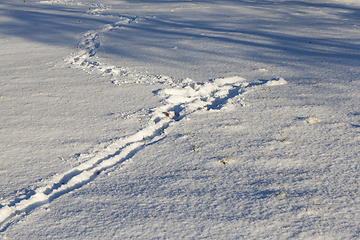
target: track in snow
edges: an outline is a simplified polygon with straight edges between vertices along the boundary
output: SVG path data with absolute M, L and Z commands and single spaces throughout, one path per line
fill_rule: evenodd
M 13 219 L 16 215 L 27 213 L 42 205 L 50 202 L 63 195 L 80 188 L 92 181 L 103 171 L 118 164 L 122 164 L 148 145 L 161 139 L 170 125 L 182 120 L 185 117 L 198 111 L 206 111 L 211 109 L 220 110 L 225 110 L 230 108 L 234 105 L 243 104 L 242 99 L 242 95 L 253 89 L 258 85 L 274 86 L 287 83 L 282 78 L 266 82 L 254 83 L 248 83 L 245 79 L 240 77 L 220 78 L 206 83 L 200 84 L 196 83 L 189 79 L 185 79 L 180 83 L 175 84 L 171 78 L 162 76 L 136 75 L 129 73 L 128 69 L 116 66 L 112 66 L 96 61 L 95 54 L 99 44 L 99 33 L 126 24 L 136 21 L 136 18 L 121 17 L 122 19 L 113 25 L 107 25 L 98 31 L 90 31 L 84 34 L 79 46 L 79 51 L 66 59 L 68 62 L 80 68 L 86 69 L 91 68 L 96 70 L 103 74 L 108 74 L 112 77 L 123 75 L 129 76 L 136 81 L 151 83 L 151 80 L 166 83 L 173 86 L 173 87 L 157 91 L 158 96 L 163 99 L 164 105 L 150 110 L 150 119 L 147 126 L 133 135 L 116 141 L 87 161 L 61 174 L 57 175 L 50 180 L 48 185 L 28 192 L 26 198 L 16 199 L 11 203 L 0 208 L 0 232 L 4 232 L 17 219 Z M 42 1 L 48 3 L 56 3 L 60 1 Z M 74 1 L 64 1 L 71 4 Z
M 162 138 L 170 124 L 174 124 L 193 112 L 214 109 L 219 110 L 229 108 L 233 105 L 234 101 L 241 104 L 242 99 L 241 95 L 256 87 L 256 84 L 248 84 L 245 79 L 240 77 L 233 77 L 231 78 L 223 78 L 217 79 L 210 83 L 206 83 L 200 85 L 189 80 L 184 87 L 170 88 L 158 91 L 158 95 L 164 99 L 165 104 L 152 110 L 150 120 L 147 126 L 133 135 L 123 139 L 118 140 L 103 150 L 98 153 L 92 158 L 82 164 L 54 177 L 47 186 L 39 188 L 29 194 L 28 198 L 23 200 L 15 200 L 16 203 L 9 206 L 3 206 L 0 210 L 0 223 L 3 225 L 0 231 L 4 231 L 7 227 L 12 217 L 21 213 L 26 213 L 63 195 L 81 187 L 92 181 L 103 171 L 113 166 L 124 162 L 151 143 L 157 141 Z M 287 82 L 282 79 L 259 83 L 257 85 L 265 84 L 269 86 L 284 84 Z

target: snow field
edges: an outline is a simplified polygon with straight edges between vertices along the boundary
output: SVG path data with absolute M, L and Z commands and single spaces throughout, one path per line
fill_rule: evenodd
M 150 144 L 144 140 L 159 140 L 155 137 L 164 132 L 169 125 L 171 119 L 179 120 L 195 110 L 205 107 L 208 109 L 218 108 L 230 98 L 239 95 L 240 85 L 245 79 L 236 77 L 228 79 L 217 79 L 212 83 L 206 83 L 203 87 L 193 83 L 180 89 L 165 89 L 163 94 L 170 96 L 165 100 L 169 103 L 154 110 L 153 117 L 151 117 L 148 127 L 125 139 L 121 139 L 115 142 L 100 152 L 94 157 L 71 170 L 62 174 L 56 176 L 51 186 L 42 187 L 36 190 L 33 196 L 28 196 L 28 199 L 21 200 L 13 206 L 10 207 L 6 206 L 0 209 L 0 222 L 3 222 L 13 215 L 25 211 L 31 211 L 33 208 L 48 202 L 68 192 L 81 187 L 91 181 L 104 170 L 122 162 L 144 147 L 145 144 Z M 278 81 L 274 80 L 266 83 L 271 86 L 281 85 L 287 83 L 283 78 Z
M 3 73 L 1 95 L 1 168 L 0 237 L 14 239 L 30 238 L 125 239 L 176 239 L 181 238 L 202 239 L 356 239 L 359 235 L 358 158 L 359 132 L 358 29 L 357 2 L 319 1 L 226 1 L 222 2 L 196 1 L 182 2 L 134 1 L 109 1 L 88 3 L 75 1 L 58 0 L 36 2 L 28 0 L 25 6 L 3 2 L 3 8 L 18 12 L 31 8 L 30 23 L 35 23 L 43 13 L 56 16 L 50 25 L 63 27 L 43 36 L 36 34 L 39 29 L 28 24 L 30 35 L 21 35 L 8 26 L 8 22 L 23 22 L 21 18 L 8 12 L 2 16 L 1 44 L 6 47 L 0 58 Z

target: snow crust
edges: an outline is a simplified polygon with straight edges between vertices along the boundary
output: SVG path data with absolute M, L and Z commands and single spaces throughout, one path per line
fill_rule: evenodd
M 237 239 L 358 239 L 360 234 L 359 179 L 360 108 L 359 104 L 360 4 L 355 0 L 253 1 L 121 1 L 29 0 L 16 2 L 5 0 L 0 3 L 0 239 Z

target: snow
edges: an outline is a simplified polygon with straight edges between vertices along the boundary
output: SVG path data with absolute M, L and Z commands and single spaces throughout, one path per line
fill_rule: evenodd
M 0 239 L 182 239 L 358 239 L 360 234 L 359 177 L 360 110 L 359 105 L 360 2 L 354 0 L 252 1 L 214 1 L 198 0 L 182 1 L 49 0 L 4 1 L 0 5 Z

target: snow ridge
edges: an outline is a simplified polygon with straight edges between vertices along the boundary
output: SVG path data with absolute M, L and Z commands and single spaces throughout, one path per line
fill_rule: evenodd
M 111 167 L 125 162 L 149 144 L 162 138 L 166 134 L 165 130 L 172 124 L 197 111 L 218 110 L 228 110 L 237 98 L 241 105 L 241 95 L 253 89 L 257 85 L 247 83 L 245 79 L 240 77 L 219 78 L 209 83 L 198 84 L 188 79 L 186 83 L 181 87 L 164 89 L 158 92 L 159 97 L 163 99 L 164 105 L 156 108 L 152 109 L 149 123 L 146 127 L 133 135 L 123 139 L 118 140 L 99 152 L 93 157 L 87 161 L 61 174 L 56 175 L 47 186 L 36 189 L 28 199 L 18 200 L 15 204 L 2 207 L 0 210 L 0 224 L 4 225 L 0 231 L 4 231 L 10 223 L 5 224 L 10 218 L 21 213 L 26 213 L 63 195 L 81 187 L 92 181 L 102 172 Z M 286 80 L 280 79 L 271 81 L 272 85 L 281 84 Z

